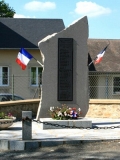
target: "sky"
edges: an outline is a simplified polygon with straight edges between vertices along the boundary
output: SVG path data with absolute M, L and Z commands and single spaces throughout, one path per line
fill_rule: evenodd
M 10 7 L 14 9 L 16 13 L 13 18 L 28 18 L 49 19 L 63 19 L 65 26 L 66 27 L 67 27 L 75 21 L 85 16 L 87 16 L 88 20 L 89 36 L 88 38 L 101 39 L 120 39 L 120 0 L 89 0 L 91 1 L 85 0 L 36 0 L 4 0 L 9 6 Z

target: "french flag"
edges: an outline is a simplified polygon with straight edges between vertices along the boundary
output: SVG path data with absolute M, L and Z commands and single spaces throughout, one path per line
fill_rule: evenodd
M 106 50 L 108 46 L 108 44 L 97 56 L 94 63 L 96 64 L 101 62 Z
M 23 48 L 21 48 L 16 59 L 16 62 L 21 66 L 22 70 L 25 70 L 27 65 L 29 62 L 33 57 L 32 55 Z

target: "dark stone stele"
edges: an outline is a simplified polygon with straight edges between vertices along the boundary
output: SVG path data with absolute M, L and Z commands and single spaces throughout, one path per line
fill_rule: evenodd
M 73 99 L 73 38 L 58 38 L 58 101 L 72 101 Z

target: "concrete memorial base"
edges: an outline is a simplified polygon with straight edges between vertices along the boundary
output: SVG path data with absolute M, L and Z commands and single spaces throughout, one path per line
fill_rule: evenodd
M 45 130 L 46 129 L 66 129 L 66 127 L 62 127 L 58 126 L 48 125 L 47 123 L 53 124 L 64 125 L 62 126 L 66 125 L 64 126 L 79 127 L 88 128 L 92 128 L 92 121 L 88 120 L 85 118 L 81 118 L 70 120 L 55 120 L 51 118 L 40 118 L 40 121 L 44 123 L 41 123 L 41 129 Z

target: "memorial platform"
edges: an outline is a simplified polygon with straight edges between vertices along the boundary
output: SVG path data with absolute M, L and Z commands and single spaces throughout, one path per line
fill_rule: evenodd
M 73 128 L 71 127 L 75 127 L 78 128 L 76 127 L 85 128 L 92 128 L 92 121 L 85 118 L 81 118 L 69 120 L 54 120 L 51 118 L 42 118 L 39 120 L 43 123 L 40 124 L 41 128 L 41 129 L 45 130 L 43 129 L 63 129 L 68 127 L 66 126 Z
M 22 123 L 21 121 L 13 123 L 13 125 L 7 129 L 5 130 L 1 130 L 0 133 L 0 150 L 19 150 L 36 149 L 42 147 L 48 147 L 62 145 L 68 144 L 69 145 L 77 144 L 79 145 L 82 143 L 86 143 L 90 142 L 90 143 L 98 141 L 99 142 L 108 141 L 112 141 L 118 140 L 119 143 L 120 141 L 120 119 L 100 118 L 88 118 L 88 120 L 92 121 L 92 129 L 69 129 L 65 128 L 59 129 L 41 129 L 41 123 L 32 122 L 32 139 L 30 140 L 22 140 Z M 94 129 L 94 127 L 105 127 L 105 130 L 104 128 L 102 129 Z M 107 129 L 106 130 L 107 127 L 111 127 Z

